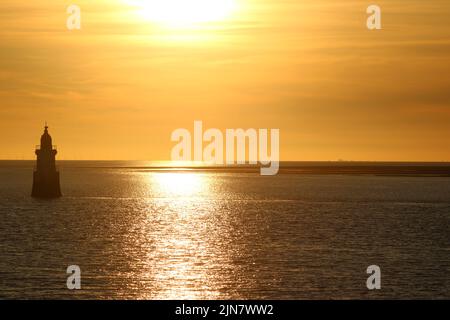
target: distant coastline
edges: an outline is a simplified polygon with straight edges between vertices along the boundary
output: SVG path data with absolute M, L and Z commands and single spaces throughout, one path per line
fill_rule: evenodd
M 342 161 L 285 161 L 280 163 L 280 169 L 279 174 L 298 174 L 321 175 L 366 175 L 389 176 L 418 176 L 441 177 L 450 177 L 450 162 L 388 162 Z M 184 164 L 180 166 L 174 166 L 168 161 L 159 161 L 153 162 L 149 161 L 91 160 L 61 160 L 56 163 L 61 169 L 80 168 L 126 169 L 139 171 L 152 172 L 198 172 L 237 173 L 259 173 L 259 166 L 247 165 L 219 166 L 198 164 Z M 35 165 L 33 160 L 0 160 L 0 168 L 11 167 L 16 167 L 31 168 Z

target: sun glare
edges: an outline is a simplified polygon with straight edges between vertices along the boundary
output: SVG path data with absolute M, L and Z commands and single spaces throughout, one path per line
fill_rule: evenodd
M 137 8 L 139 14 L 146 20 L 169 26 L 176 27 L 190 26 L 203 23 L 216 22 L 225 20 L 234 10 L 236 6 L 236 0 L 136 0 L 132 2 Z
M 166 173 L 156 173 L 152 175 L 152 178 L 156 183 L 160 192 L 165 196 L 170 197 L 186 197 L 193 196 L 199 193 L 207 187 L 206 184 L 207 182 L 203 175 L 195 173 L 172 173 L 168 172 Z

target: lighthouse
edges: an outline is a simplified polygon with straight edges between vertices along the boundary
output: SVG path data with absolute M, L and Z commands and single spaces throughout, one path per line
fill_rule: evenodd
M 33 179 L 32 196 L 40 198 L 56 198 L 61 196 L 59 172 L 57 170 L 55 164 L 55 157 L 57 153 L 56 147 L 52 145 L 52 139 L 48 132 L 48 127 L 46 123 L 44 130 L 44 132 L 41 137 L 40 146 L 37 146 L 35 152 L 37 159 L 36 166 L 33 175 Z

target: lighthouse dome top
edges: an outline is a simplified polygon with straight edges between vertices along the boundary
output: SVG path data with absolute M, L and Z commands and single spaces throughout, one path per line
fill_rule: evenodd
M 48 132 L 48 127 L 49 126 L 45 125 L 44 132 L 42 136 L 41 137 L 41 148 L 43 149 L 47 148 L 51 149 L 52 147 L 52 139 Z

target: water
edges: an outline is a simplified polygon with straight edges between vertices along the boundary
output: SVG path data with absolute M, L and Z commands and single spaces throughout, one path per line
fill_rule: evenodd
M 63 198 L 55 200 L 37 200 L 30 197 L 33 162 L 0 162 L 0 298 L 127 299 L 255 299 L 450 298 L 450 177 L 388 177 L 364 175 L 316 175 L 282 174 L 272 177 L 262 177 L 254 173 L 177 171 L 169 172 L 130 168 L 133 163 L 65 162 L 60 164 Z M 382 291 L 368 291 L 366 287 L 366 268 L 373 264 L 380 265 L 382 273 Z M 72 292 L 66 288 L 66 267 L 78 264 L 82 271 L 82 290 Z M 124 165 L 128 168 L 105 168 Z

